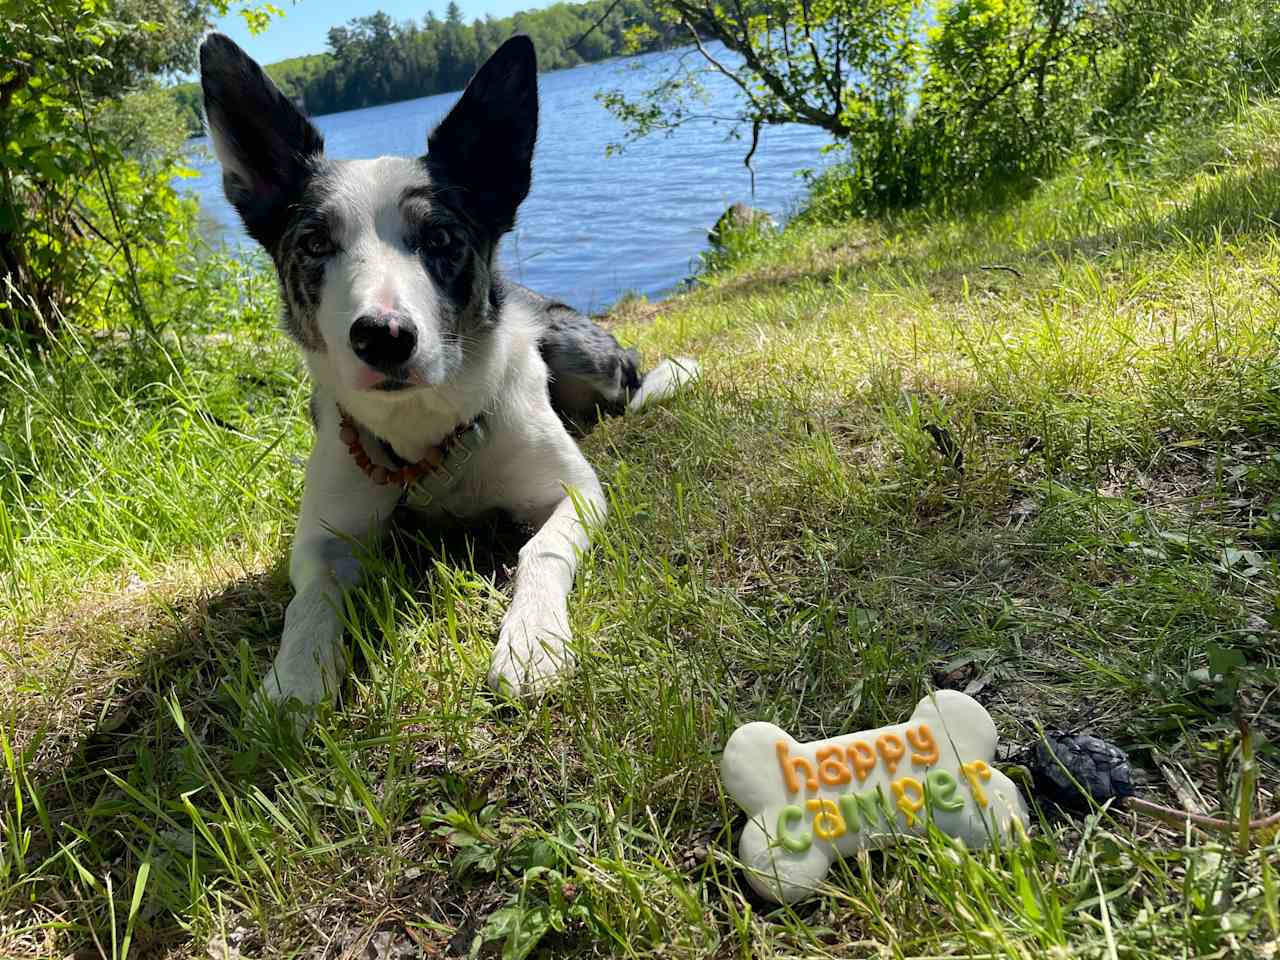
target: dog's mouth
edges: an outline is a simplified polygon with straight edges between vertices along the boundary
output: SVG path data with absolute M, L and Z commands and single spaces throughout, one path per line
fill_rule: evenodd
M 434 381 L 419 364 L 409 364 L 384 370 L 377 369 L 361 362 L 357 367 L 351 380 L 351 387 L 360 392 L 391 394 L 407 392 L 431 386 Z
M 409 381 L 395 378 L 388 377 L 372 385 L 371 389 L 382 392 L 398 392 L 410 389 L 418 385 Z
M 400 370 L 390 373 L 379 371 L 365 367 L 357 373 L 353 386 L 360 391 L 388 393 L 397 393 L 416 389 L 427 385 L 427 379 L 415 370 Z

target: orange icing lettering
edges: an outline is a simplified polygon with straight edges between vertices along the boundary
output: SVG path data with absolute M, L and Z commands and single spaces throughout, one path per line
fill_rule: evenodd
M 776 751 L 788 792 L 793 794 L 800 792 L 801 788 L 799 773 L 803 769 L 805 783 L 810 790 L 817 790 L 819 785 L 817 774 L 813 764 L 808 758 L 801 756 L 789 757 L 789 744 L 784 740 L 778 740 L 776 744 Z
M 806 805 L 809 810 L 816 812 L 812 824 L 813 833 L 820 839 L 830 841 L 838 838 L 847 832 L 846 823 L 835 803 L 829 799 L 815 799 L 807 800 Z
M 856 741 L 848 746 L 846 753 L 856 775 L 859 783 L 863 782 L 876 764 L 876 757 L 870 746 L 865 741 Z
M 991 771 L 987 763 L 982 760 L 976 760 L 967 763 L 963 763 L 961 768 L 968 782 L 971 791 L 976 801 L 980 806 L 985 808 L 988 803 L 987 797 L 981 786 L 980 781 L 988 781 L 991 777 Z
M 895 772 L 899 761 L 905 752 L 905 748 L 900 738 L 895 734 L 890 733 L 880 736 L 876 742 L 877 748 L 883 760 L 887 770 L 891 775 Z
M 816 756 L 818 763 L 818 778 L 824 784 L 830 786 L 836 786 L 848 783 L 852 780 L 852 774 L 848 766 L 843 762 L 844 750 L 838 746 L 829 746 L 816 750 Z
M 902 811 L 908 828 L 915 825 L 917 812 L 924 806 L 925 799 L 923 786 L 919 780 L 909 777 L 904 777 L 892 782 L 891 786 L 898 808 Z
M 906 732 L 907 738 L 914 750 L 911 756 L 912 764 L 927 766 L 937 762 L 939 755 L 938 749 L 927 724 L 920 724 L 916 729 L 908 728 Z

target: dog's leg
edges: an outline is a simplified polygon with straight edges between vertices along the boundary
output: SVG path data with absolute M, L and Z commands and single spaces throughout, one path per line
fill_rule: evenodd
M 544 422 L 522 424 L 523 443 L 538 435 L 542 439 L 506 458 L 516 469 L 511 475 L 491 477 L 495 489 L 537 491 L 522 504 L 505 504 L 516 518 L 540 526 L 537 532 L 520 551 L 512 603 L 502 624 L 489 675 L 490 686 L 499 690 L 505 687 L 519 695 L 534 694 L 573 667 L 566 603 L 582 551 L 589 547 L 592 530 L 606 519 L 607 502 L 597 476 L 549 408 Z M 664 361 L 645 378 L 627 405 L 635 410 L 665 398 L 699 377 L 700 369 L 696 361 L 681 358 Z M 550 492 L 566 488 L 575 492 L 575 498 Z
M 518 518 L 541 526 L 519 552 L 513 600 L 503 620 L 489 675 L 490 686 L 522 696 L 536 693 L 573 668 L 575 659 L 567 644 L 571 638 L 567 612 L 567 602 L 581 554 L 589 547 L 591 532 L 605 517 L 608 505 L 598 479 L 577 448 L 566 435 L 565 461 L 559 473 L 575 496 L 565 495 L 545 508 L 517 511 Z
M 399 487 L 374 485 L 356 467 L 347 452 L 337 441 L 336 425 L 321 425 L 308 467 L 302 507 L 290 561 L 290 577 L 296 592 L 288 607 L 279 652 L 262 681 L 262 695 L 281 705 L 293 698 L 307 706 L 334 701 L 348 666 L 342 643 L 341 609 L 344 595 L 360 580 L 361 571 L 355 545 L 383 533 L 398 498 Z
M 567 306 L 550 300 L 518 285 L 508 283 L 508 291 L 536 313 L 540 323 L 539 351 L 550 373 L 549 388 L 553 407 L 576 433 L 586 433 L 601 414 L 614 415 L 668 398 L 701 375 L 699 364 L 688 358 L 667 359 L 641 378 L 640 357 L 635 349 L 624 349 L 610 333 L 589 318 Z

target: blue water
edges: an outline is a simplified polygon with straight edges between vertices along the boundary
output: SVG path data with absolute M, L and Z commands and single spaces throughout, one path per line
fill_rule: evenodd
M 804 196 L 804 183 L 797 171 L 822 167 L 830 158 L 819 151 L 830 141 L 821 131 L 797 125 L 764 130 L 755 158 L 755 196 L 743 160 L 750 138 L 726 141 L 726 128 L 706 121 L 686 123 L 669 136 L 659 134 L 628 146 L 621 155 L 605 157 L 606 146 L 623 138 L 623 128 L 593 97 L 598 90 L 619 87 L 635 94 L 680 58 L 697 58 L 696 51 L 677 50 L 583 66 L 540 76 L 540 127 L 532 191 L 520 210 L 517 230 L 503 242 L 502 259 L 509 276 L 584 310 L 602 309 L 630 291 L 659 297 L 693 272 L 711 226 L 730 203 L 741 200 L 783 219 Z M 331 157 L 352 158 L 424 152 L 427 132 L 456 100 L 457 94 L 446 94 L 315 118 Z M 230 244 L 250 244 L 221 191 L 220 178 L 210 150 L 197 150 L 191 161 L 202 176 L 183 183 L 199 197 L 204 219 Z M 711 101 L 699 112 L 727 115 L 735 105 L 736 89 L 720 75 L 703 77 Z

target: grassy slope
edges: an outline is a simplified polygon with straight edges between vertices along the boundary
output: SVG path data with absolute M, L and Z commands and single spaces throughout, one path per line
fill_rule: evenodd
M 804 740 L 897 721 L 942 673 L 975 685 L 1008 742 L 1027 743 L 1041 724 L 1085 728 L 1123 743 L 1147 773 L 1144 794 L 1218 813 L 1233 804 L 1238 772 L 1219 683 L 1196 679 L 1213 644 L 1247 658 L 1240 700 L 1256 732 L 1277 741 L 1276 526 L 1280 297 L 1280 108 L 1254 108 L 1202 141 L 1180 143 L 1149 171 L 1104 170 L 1081 162 L 1025 201 L 985 216 L 796 229 L 686 298 L 622 311 L 619 330 L 650 354 L 693 353 L 708 367 L 704 385 L 665 407 L 603 425 L 585 444 L 609 486 L 614 511 L 572 602 L 582 670 L 563 690 L 526 709 L 496 703 L 482 683 L 516 540 L 501 530 L 443 544 L 407 536 L 385 552 L 351 616 L 357 665 L 340 709 L 301 747 L 272 731 L 242 732 L 239 707 L 278 635 L 288 594 L 282 570 L 307 442 L 303 384 L 264 307 L 244 318 L 235 338 L 194 340 L 173 364 L 105 370 L 102 350 L 69 348 L 50 385 L 7 363 L 2 439 L 15 466 L 0 499 L 0 552 L 15 569 L 3 599 L 6 774 L 0 871 L 0 955 L 119 954 L 130 930 L 134 955 L 355 956 L 369 941 L 466 952 L 481 932 L 518 955 L 524 931 L 550 928 L 540 947 L 553 956 L 1258 956 L 1280 938 L 1276 838 L 1240 857 L 1214 839 L 1114 813 L 1042 824 L 1025 849 L 972 856 L 927 843 L 836 869 L 831 895 L 787 911 L 753 899 L 731 865 L 738 817 L 716 787 L 717 750 L 738 722 L 772 718 Z M 1275 755 L 1263 758 L 1258 802 L 1265 813 L 1280 805 Z M 941 456 L 925 425 L 944 427 L 964 451 L 963 473 Z

